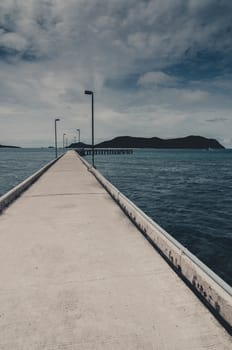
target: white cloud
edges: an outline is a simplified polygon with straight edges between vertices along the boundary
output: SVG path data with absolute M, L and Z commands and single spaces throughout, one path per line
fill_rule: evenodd
M 177 93 L 179 94 L 179 98 L 184 102 L 191 103 L 200 103 L 205 101 L 209 99 L 209 94 L 207 91 L 195 90 L 181 91 L 181 90 Z
M 21 51 L 25 51 L 25 50 L 27 46 L 27 41 L 22 37 L 16 33 L 7 33 L 5 34 L 0 36 L 0 46 L 4 46 L 6 49 L 11 50 Z
M 137 84 L 140 86 L 147 87 L 149 87 L 153 85 L 166 85 L 174 83 L 176 80 L 175 78 L 171 76 L 160 71 L 158 72 L 148 72 L 139 77 Z

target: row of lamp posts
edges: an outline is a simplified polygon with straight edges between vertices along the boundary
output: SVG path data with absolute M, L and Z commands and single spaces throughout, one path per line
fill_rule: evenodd
M 94 95 L 93 91 L 87 90 L 85 90 L 85 94 L 93 96 L 92 97 L 92 153 L 92 166 L 95 167 L 94 160 Z M 57 152 L 57 122 L 60 121 L 60 118 L 55 118 L 55 154 L 56 159 L 58 155 Z M 67 133 L 63 133 L 63 150 L 64 148 L 64 138 L 66 134 Z M 79 144 L 80 142 L 80 129 L 75 129 L 78 131 L 79 135 Z

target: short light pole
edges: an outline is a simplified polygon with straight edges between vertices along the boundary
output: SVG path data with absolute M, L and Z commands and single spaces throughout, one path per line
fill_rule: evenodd
M 80 144 L 80 129 L 75 129 L 78 131 L 79 135 L 79 141 L 78 141 Z
M 95 167 L 94 162 L 94 95 L 93 91 L 85 90 L 85 94 L 93 96 L 92 97 L 92 166 Z
M 59 118 L 55 118 L 55 156 L 57 159 L 57 125 L 56 125 L 59 120 L 60 122 L 60 119 Z
M 63 133 L 63 151 L 64 153 L 65 142 L 64 142 L 66 134 L 67 133 Z

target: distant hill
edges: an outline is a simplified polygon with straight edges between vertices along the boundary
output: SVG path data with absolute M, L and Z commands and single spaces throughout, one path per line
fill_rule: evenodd
M 0 148 L 20 148 L 22 147 L 8 145 L 1 145 L 0 143 Z
M 210 139 L 200 136 L 189 136 L 181 138 L 169 139 L 163 139 L 155 137 L 149 138 L 138 137 L 124 136 L 120 136 L 111 140 L 102 142 L 95 145 L 95 148 L 147 148 L 170 149 L 225 149 L 218 141 L 214 139 Z M 73 143 L 67 148 L 91 148 L 91 145 L 80 142 L 81 143 Z
M 95 147 L 100 148 L 161 148 L 165 149 L 169 148 L 180 149 L 225 149 L 218 141 L 214 139 L 210 139 L 200 136 L 189 136 L 181 138 L 169 139 L 163 139 L 155 137 L 149 138 L 136 137 L 126 136 L 120 136 L 111 140 L 102 142 L 96 145 Z
M 77 142 L 79 143 L 74 143 L 70 144 L 67 148 L 89 148 L 92 146 L 81 142 Z

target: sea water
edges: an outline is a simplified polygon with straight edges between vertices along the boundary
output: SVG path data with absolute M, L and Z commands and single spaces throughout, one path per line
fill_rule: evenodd
M 232 164 L 232 150 L 216 150 L 212 151 L 200 150 L 134 150 L 133 155 L 95 155 L 95 164 L 99 171 L 124 194 L 149 216 L 173 236 L 228 283 L 232 286 L 232 178 L 231 174 Z M 0 196 L 54 158 L 54 149 L 8 149 L 0 148 Z M 91 157 L 85 158 L 91 163 Z
M 228 283 L 232 286 L 232 173 L 232 150 L 135 150 L 133 155 L 125 155 L 95 156 L 95 165 L 102 174 L 124 194 L 149 216 L 180 242 Z
M 0 196 L 8 191 L 33 173 L 40 169 L 43 166 L 50 161 L 55 158 L 55 149 L 46 148 L 42 149 L 38 148 L 25 149 L 21 148 L 0 148 Z

